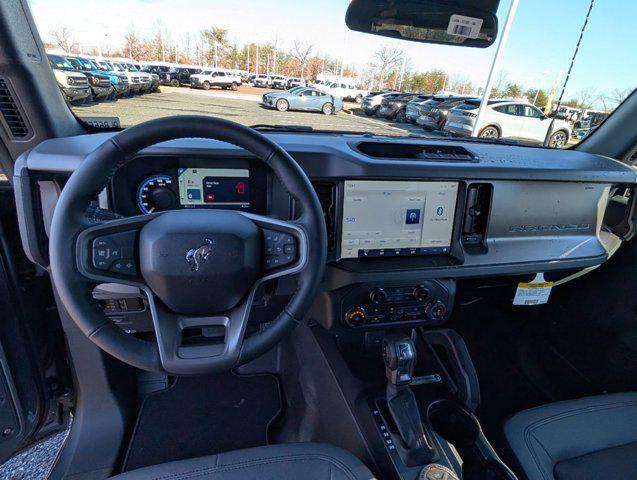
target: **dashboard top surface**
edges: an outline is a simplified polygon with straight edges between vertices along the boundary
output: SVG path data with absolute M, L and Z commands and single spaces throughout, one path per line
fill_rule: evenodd
M 298 161 L 310 177 L 359 178 L 365 177 L 420 178 L 496 179 L 608 183 L 637 183 L 637 171 L 622 163 L 602 156 L 571 150 L 559 150 L 518 146 L 417 138 L 376 137 L 361 135 L 302 133 L 266 133 L 267 137 L 277 143 Z M 20 169 L 27 167 L 30 171 L 73 172 L 85 157 L 116 133 L 101 133 L 48 140 L 43 142 L 21 158 L 16 166 L 16 174 L 20 175 Z M 419 159 L 381 158 L 367 156 L 355 148 L 362 141 L 403 144 L 438 145 L 455 145 L 463 147 L 475 156 L 475 161 L 430 161 Z M 251 157 L 252 155 L 233 145 L 213 140 L 189 138 L 160 143 L 142 152 L 148 154 L 184 155 L 219 155 Z
M 604 210 L 615 185 L 637 184 L 637 170 L 609 158 L 574 150 L 562 150 L 482 143 L 416 138 L 377 137 L 365 135 L 306 133 L 266 133 L 265 135 L 291 154 L 312 180 L 332 184 L 333 200 L 330 218 L 337 247 L 329 254 L 325 282 L 332 289 L 355 283 L 383 279 L 406 281 L 410 279 L 478 277 L 585 268 L 603 263 L 611 250 L 608 242 L 615 245 L 620 239 L 603 229 Z M 457 203 L 443 206 L 443 217 L 453 221 L 450 248 L 447 242 L 449 230 L 444 231 L 444 254 L 424 258 L 344 258 L 339 247 L 347 232 L 343 231 L 345 183 L 352 180 L 421 180 L 458 185 Z M 91 152 L 115 134 L 101 133 L 45 141 L 18 159 L 15 168 L 18 190 L 32 181 L 31 173 L 44 173 L 44 178 L 72 173 Z M 189 138 L 160 143 L 139 153 L 144 156 L 156 157 L 157 161 L 142 161 L 129 164 L 151 169 L 176 159 L 189 159 L 198 168 L 213 167 L 239 163 L 266 166 L 252 160 L 253 155 L 233 145 L 213 140 Z M 366 155 L 357 148 L 363 142 L 367 144 L 384 143 L 383 151 L 391 154 L 405 145 L 462 147 L 470 153 L 471 159 L 448 161 L 426 160 L 422 158 L 389 158 Z M 465 245 L 464 229 L 469 190 L 472 184 L 487 184 L 491 188 L 482 239 L 478 245 Z M 291 207 L 290 198 L 277 182 L 267 180 L 267 214 L 286 219 Z M 436 212 L 425 217 L 426 210 L 421 209 L 421 218 L 435 218 Z M 33 246 L 37 241 L 27 239 L 25 244 Z M 372 226 L 364 231 L 383 230 Z M 133 182 L 134 175 L 122 175 Z M 410 212 L 401 212 L 401 220 Z

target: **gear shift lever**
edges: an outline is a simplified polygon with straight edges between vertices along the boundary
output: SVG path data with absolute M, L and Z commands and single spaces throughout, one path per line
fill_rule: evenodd
M 405 335 L 392 335 L 384 337 L 382 349 L 383 358 L 385 365 L 388 384 L 397 387 L 408 385 L 412 382 L 413 369 L 416 357 L 414 344 L 410 338 Z
M 414 367 L 416 360 L 416 351 L 413 341 L 405 334 L 395 334 L 384 337 L 382 348 L 383 358 L 385 365 L 387 381 L 386 391 L 388 408 L 403 441 L 409 452 L 407 464 L 419 465 L 436 461 L 439 457 L 430 437 L 424 429 L 415 397 L 409 385 L 412 381 Z

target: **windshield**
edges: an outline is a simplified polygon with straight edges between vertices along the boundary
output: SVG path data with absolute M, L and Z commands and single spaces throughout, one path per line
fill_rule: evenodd
M 49 59 L 53 67 L 59 69 L 66 69 L 70 70 L 74 68 L 72 64 L 65 58 L 61 56 L 53 55 L 48 55 Z
M 84 66 L 82 65 L 78 59 L 74 58 L 70 57 L 72 58 L 67 58 L 68 61 L 74 69 L 84 70 Z
M 95 70 L 99 69 L 98 66 L 93 63 L 90 60 L 78 57 L 72 60 L 72 61 L 75 66 L 76 62 L 80 69 L 85 70 Z
M 113 101 L 98 101 L 69 106 L 78 118 L 118 117 L 122 128 L 161 116 L 199 114 L 221 117 L 243 124 L 318 131 L 355 132 L 392 136 L 417 136 L 442 139 L 480 137 L 486 141 L 563 148 L 576 144 L 592 132 L 635 88 L 637 79 L 633 49 L 637 35 L 631 20 L 637 16 L 637 2 L 595 2 L 582 35 L 590 0 L 536 0 L 519 2 L 508 37 L 503 40 L 499 62 L 493 61 L 512 0 L 500 0 L 498 8 L 498 40 L 485 49 L 413 42 L 349 31 L 345 24 L 346 0 L 327 0 L 319 5 L 311 2 L 243 0 L 239 3 L 216 0 L 192 0 L 185 9 L 181 3 L 155 0 L 113 0 L 107 5 L 83 0 L 29 0 L 30 7 L 53 66 L 58 69 L 133 71 L 170 72 L 151 81 L 131 77 L 130 86 L 114 92 Z M 299 100 L 285 100 L 286 90 L 299 85 L 316 87 L 322 94 Z M 433 123 L 427 118 L 438 113 L 430 108 L 413 108 L 422 104 L 429 106 L 443 104 L 447 111 Z M 82 56 L 71 64 L 64 56 Z M 492 89 L 486 89 L 492 67 Z M 390 90 L 400 95 L 377 95 Z M 383 107 L 385 101 L 393 101 L 392 108 Z M 571 61 L 578 45 L 577 55 L 571 69 Z M 497 105 L 506 99 L 508 107 Z

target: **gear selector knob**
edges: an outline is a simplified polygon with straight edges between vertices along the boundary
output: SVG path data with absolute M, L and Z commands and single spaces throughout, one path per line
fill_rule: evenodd
M 416 351 L 413 341 L 406 335 L 398 334 L 396 335 L 388 335 L 383 339 L 382 350 L 383 358 L 386 369 L 386 375 L 389 382 L 396 386 L 400 386 L 409 385 L 412 381 L 413 371 L 416 358 Z

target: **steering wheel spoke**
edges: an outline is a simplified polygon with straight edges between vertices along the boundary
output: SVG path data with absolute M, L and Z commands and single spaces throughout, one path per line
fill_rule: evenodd
M 79 234 L 76 243 L 76 261 L 79 272 L 86 278 L 99 282 L 112 282 L 140 286 L 145 286 L 139 267 L 139 234 L 142 227 L 162 213 L 157 214 L 144 215 L 105 222 L 86 228 Z
M 160 361 L 165 372 L 176 375 L 210 373 L 213 364 L 216 371 L 230 370 L 237 364 L 240 354 L 256 287 L 256 285 L 244 300 L 230 310 L 223 312 L 198 315 L 185 315 L 171 311 L 148 289 L 144 289 L 147 296 L 154 326 Z

